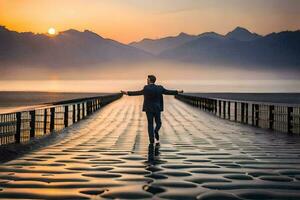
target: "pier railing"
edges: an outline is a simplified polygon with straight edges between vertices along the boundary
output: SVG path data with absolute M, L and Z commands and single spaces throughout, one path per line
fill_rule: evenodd
M 290 104 L 268 103 L 264 102 L 246 101 L 233 100 L 216 98 L 202 97 L 191 95 L 182 94 L 175 96 L 175 98 L 196 107 L 200 109 L 211 113 L 221 118 L 254 126 L 273 130 L 281 132 L 299 134 L 300 132 L 300 105 Z
M 104 106 L 109 103 L 118 99 L 122 97 L 122 94 L 109 94 L 111 95 L 106 95 L 88 98 L 84 98 L 65 101 L 58 102 L 48 106 L 44 106 L 33 109 L 17 112 L 4 114 L 0 114 L 0 146 L 3 145 L 13 143 L 25 143 L 29 141 L 34 138 L 40 137 L 51 133 L 59 131 L 81 120 L 90 115 Z

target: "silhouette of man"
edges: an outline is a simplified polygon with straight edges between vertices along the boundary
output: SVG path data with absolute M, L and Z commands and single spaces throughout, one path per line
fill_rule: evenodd
M 154 136 L 158 143 L 159 141 L 159 130 L 161 127 L 162 122 L 161 121 L 161 113 L 163 110 L 163 95 L 176 95 L 179 93 L 183 93 L 182 89 L 181 91 L 175 90 L 168 90 L 163 87 L 164 86 L 156 85 L 155 83 L 157 78 L 153 75 L 148 75 L 147 83 L 142 90 L 138 91 L 120 91 L 124 94 L 131 96 L 135 96 L 142 95 L 144 96 L 143 111 L 146 112 L 147 119 L 148 123 L 148 132 L 150 144 L 154 144 Z M 154 122 L 155 121 L 156 126 L 154 129 Z

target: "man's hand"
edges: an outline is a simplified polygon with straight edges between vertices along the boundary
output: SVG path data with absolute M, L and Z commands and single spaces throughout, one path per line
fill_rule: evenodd
M 178 90 L 178 93 L 183 93 L 185 91 L 182 90 Z
M 128 92 L 126 91 L 121 90 L 121 93 L 125 95 L 128 95 Z

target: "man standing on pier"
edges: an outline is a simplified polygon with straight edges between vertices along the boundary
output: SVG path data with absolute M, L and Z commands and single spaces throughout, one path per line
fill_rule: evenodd
M 148 123 L 148 132 L 150 143 L 150 144 L 154 144 L 154 136 L 158 143 L 159 141 L 159 130 L 161 127 L 161 113 L 163 110 L 163 95 L 176 95 L 179 93 L 183 93 L 183 90 L 177 91 L 179 90 L 168 90 L 163 87 L 164 86 L 156 85 L 155 83 L 157 78 L 153 75 L 148 75 L 147 83 L 142 90 L 138 91 L 120 91 L 124 94 L 131 96 L 135 96 L 142 95 L 144 96 L 143 111 L 146 112 L 147 119 Z M 153 125 L 154 120 L 156 124 L 156 126 L 154 129 L 154 123 Z

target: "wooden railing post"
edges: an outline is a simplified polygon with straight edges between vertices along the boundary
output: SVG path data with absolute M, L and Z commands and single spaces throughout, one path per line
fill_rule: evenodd
M 255 112 L 255 124 L 254 125 L 258 127 L 259 125 L 259 117 L 260 119 L 259 112 L 259 105 L 258 104 L 254 104 Z
M 89 113 L 92 114 L 93 103 L 92 105 L 93 102 L 92 99 L 89 103 L 90 109 L 89 108 Z
M 245 123 L 248 124 L 248 118 L 249 114 L 248 109 L 249 105 L 248 107 L 248 103 L 246 103 L 244 104 L 245 108 L 244 111 L 245 109 Z
M 288 133 L 292 133 L 293 131 L 293 122 L 292 124 L 293 119 L 292 115 L 293 109 L 293 107 L 288 107 L 287 113 L 288 111 L 287 116 L 287 121 L 288 125 L 287 123 Z
M 206 111 L 210 112 L 210 99 L 206 98 Z
M 74 124 L 76 121 L 76 106 L 77 105 L 73 104 L 72 116 L 72 120 Z
M 89 107 L 90 109 L 89 105 L 89 101 L 87 101 L 86 104 L 86 110 L 87 116 L 90 114 Z
M 35 136 L 35 120 L 36 122 L 35 117 L 35 110 L 33 110 L 29 112 L 30 116 L 30 139 L 34 138 Z
M 245 109 L 244 111 L 245 107 L 245 105 L 244 107 L 245 103 L 241 103 L 241 122 L 244 123 L 244 119 Z
M 210 112 L 210 99 L 207 99 L 207 111 Z
M 55 107 L 51 107 L 53 108 L 50 108 L 50 132 L 53 132 L 55 128 Z
M 210 112 L 209 111 L 209 99 L 206 98 L 206 111 Z
M 223 101 L 223 118 L 226 119 L 226 101 Z
M 231 120 L 231 103 L 232 102 L 228 101 L 227 114 L 228 112 L 228 119 Z
M 47 132 L 47 118 L 48 112 L 47 114 L 47 109 L 44 109 L 44 124 L 43 122 L 44 128 L 43 126 L 44 130 L 44 134 L 48 133 Z
M 251 110 L 252 120 L 251 124 L 254 125 L 255 123 L 255 110 L 254 105 L 253 103 L 251 107 L 252 109 Z
M 199 107 L 202 111 L 203 105 L 203 99 L 201 98 L 199 98 Z
M 237 121 L 237 102 L 234 102 L 234 120 Z
M 80 121 L 81 120 L 81 116 L 80 118 L 81 115 L 80 110 L 80 103 L 78 103 L 77 106 L 77 121 Z
M 82 106 L 82 118 L 85 118 L 85 105 L 83 101 Z
M 221 111 L 222 109 L 221 104 L 221 100 L 218 100 L 219 107 L 218 105 L 219 111 L 219 117 L 221 117 Z
M 215 115 L 217 115 L 217 100 L 214 100 L 214 104 L 215 108 L 214 107 L 215 111 Z
M 15 139 L 15 143 L 20 143 L 21 141 L 21 112 L 17 112 L 16 115 L 16 130 Z
M 65 106 L 64 117 L 64 127 L 68 127 L 69 126 L 68 121 L 69 123 L 69 106 L 67 105 Z
M 274 128 L 274 105 L 270 105 L 269 108 L 269 128 L 273 130 Z
M 91 111 L 93 114 L 94 110 L 94 100 L 92 100 L 91 103 Z

